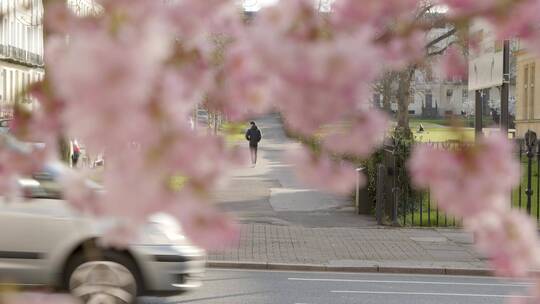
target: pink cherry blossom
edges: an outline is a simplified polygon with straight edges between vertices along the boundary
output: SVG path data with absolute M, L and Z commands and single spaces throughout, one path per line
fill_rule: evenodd
M 462 14 L 472 12 L 481 12 L 496 5 L 500 1 L 494 0 L 479 0 L 475 1 L 467 0 L 444 0 L 444 3 L 448 5 L 452 10 L 453 14 Z
M 430 188 L 432 193 L 440 208 L 457 216 L 473 216 L 485 210 L 500 209 L 508 203 L 499 197 L 506 197 L 519 181 L 520 177 L 519 165 L 513 158 L 513 147 L 509 141 L 499 134 L 482 139 L 477 146 L 469 147 L 465 146 L 455 151 L 445 151 L 425 146 L 420 146 L 414 150 L 409 165 L 414 183 L 418 186 L 424 188 Z
M 358 178 L 360 178 L 360 185 L 364 185 L 366 181 L 364 176 L 359 176 L 353 166 L 347 163 L 332 160 L 326 155 L 316 155 L 310 152 L 306 148 L 302 148 L 291 153 L 288 157 L 291 162 L 295 165 L 295 171 L 299 179 L 309 185 L 332 193 L 341 194 L 349 194 L 355 186 Z
M 354 29 L 361 25 L 370 25 L 377 28 L 383 28 L 397 21 L 414 17 L 414 13 L 418 7 L 419 1 L 415 0 L 389 0 L 385 1 L 371 0 L 364 1 L 347 0 L 337 1 L 333 6 L 334 13 L 331 20 L 338 26 L 343 27 L 343 26 Z
M 75 20 L 75 16 L 65 3 L 59 2 L 55 2 L 47 5 L 47 12 L 45 16 L 44 24 L 49 31 L 56 33 L 66 33 L 66 30 L 70 28 Z
M 497 275 L 505 276 L 524 277 L 528 275 L 530 271 L 539 266 L 540 258 L 540 244 L 537 232 L 537 223 L 527 215 L 518 210 L 506 210 L 499 213 L 498 211 L 492 212 L 488 211 L 481 215 L 469 220 L 464 221 L 467 228 L 474 232 L 476 246 L 481 252 L 489 257 L 490 261 L 494 268 Z
M 369 110 L 371 111 L 362 112 L 354 118 L 350 125 L 343 126 L 339 126 L 328 134 L 323 137 L 323 147 L 329 151 L 342 154 L 355 155 L 366 157 L 376 150 L 378 146 L 382 145 L 389 126 L 388 119 L 386 115 L 377 110 Z
M 58 304 L 76 304 L 81 302 L 73 297 L 67 295 L 53 294 L 48 294 L 42 293 L 30 292 L 28 293 L 8 293 L 0 296 L 0 300 L 2 300 L 2 303 L 17 304 L 49 304 L 53 303 Z
M 44 26 L 50 31 L 46 43 L 47 80 L 31 90 L 42 106 L 30 116 L 20 115 L 15 120 L 17 137 L 37 133 L 54 153 L 55 141 L 65 136 L 80 139 L 90 151 L 106 151 L 107 163 L 103 176 L 104 191 L 89 188 L 86 172 L 69 171 L 63 180 L 67 187 L 66 197 L 77 209 L 95 216 L 114 217 L 129 225 L 117 225 L 106 238 L 114 244 L 125 244 L 138 226 L 157 211 L 169 211 L 180 220 L 185 232 L 198 245 L 213 249 L 238 239 L 238 228 L 230 218 L 218 212 L 210 203 L 209 192 L 221 181 L 221 176 L 241 159 L 240 152 L 229 148 L 217 136 L 203 136 L 189 129 L 188 118 L 202 99 L 210 108 L 237 119 L 274 110 L 280 111 L 287 126 L 302 135 L 311 136 L 322 130 L 332 130 L 323 136 L 323 152 L 313 153 L 301 148 L 292 157 L 300 177 L 309 184 L 331 192 L 348 194 L 358 179 L 366 183 L 351 164 L 331 159 L 333 153 L 355 154 L 366 157 L 380 142 L 387 123 L 380 113 L 367 110 L 372 84 L 384 71 L 418 63 L 425 52 L 425 28 L 408 28 L 418 12 L 419 0 L 337 0 L 329 16 L 318 11 L 312 0 L 287 0 L 262 10 L 248 26 L 243 26 L 239 9 L 229 0 L 182 0 L 169 2 L 146 0 L 100 0 L 103 10 L 100 15 L 83 18 L 75 17 L 62 7 L 49 4 Z M 524 215 L 508 210 L 508 195 L 519 179 L 519 165 L 512 159 L 512 145 L 500 135 L 484 139 L 476 146 L 453 151 L 443 151 L 424 146 L 418 148 L 411 159 L 410 168 L 417 185 L 431 190 L 440 207 L 447 212 L 465 218 L 468 227 L 477 234 L 479 246 L 491 259 L 499 274 L 521 276 L 538 263 L 538 241 L 532 224 Z M 540 0 L 505 1 L 489 0 L 445 0 L 440 3 L 450 8 L 452 18 L 482 17 L 494 24 L 500 38 L 518 36 L 532 47 L 539 45 L 538 15 Z M 0 193 L 11 190 L 15 178 L 38 168 L 50 154 L 30 150 L 19 142 L 0 139 Z M 441 63 L 449 75 L 461 74 L 464 65 L 453 48 Z M 223 33 L 225 43 L 218 45 L 211 38 Z M 171 187 L 171 179 L 185 178 L 183 185 Z
M 468 62 L 465 57 L 462 51 L 457 47 L 452 46 L 447 49 L 443 57 L 439 61 L 435 67 L 436 72 L 439 74 L 441 79 L 455 79 L 466 80 L 468 76 Z
M 205 1 L 191 0 L 173 0 L 167 4 L 168 17 L 172 22 L 176 31 L 175 35 L 180 39 L 186 43 L 199 43 L 201 39 L 207 39 L 203 36 L 208 33 L 209 28 L 220 31 L 224 31 L 232 34 L 240 25 L 240 13 L 239 9 L 232 6 L 230 0 L 209 0 Z M 236 12 L 237 18 L 233 18 Z
M 524 295 L 514 294 L 515 297 L 511 298 L 508 302 L 510 304 L 532 304 L 539 303 L 540 301 L 540 282 L 539 278 L 535 275 L 534 280 L 534 281 L 532 286 L 528 288 L 528 292 L 527 295 Z
M 398 70 L 407 66 L 407 64 L 421 60 L 425 55 L 425 46 L 426 40 L 424 32 L 418 30 L 405 37 L 395 37 L 391 39 L 386 44 L 379 46 L 381 47 L 380 51 L 385 61 L 387 67 Z
M 232 218 L 218 211 L 209 204 L 198 202 L 194 200 L 192 195 L 183 199 L 184 203 L 181 205 L 175 205 L 166 211 L 179 219 L 182 227 L 182 231 L 186 233 L 186 235 L 194 244 L 207 249 L 219 249 L 236 244 L 239 240 L 239 227 Z
M 22 177 L 27 177 L 42 167 L 45 159 L 45 151 L 29 143 L 20 142 L 11 135 L 0 133 L 0 194 L 12 195 L 17 193 L 17 183 L 16 179 Z
M 263 113 L 269 110 L 272 100 L 272 78 L 265 70 L 263 64 L 253 55 L 257 50 L 248 45 L 233 45 L 225 51 L 225 61 L 223 67 L 215 75 L 215 85 L 211 87 L 207 100 L 207 104 L 211 109 L 218 110 L 224 113 L 231 119 L 235 120 Z M 229 102 L 232 100 L 236 102 Z

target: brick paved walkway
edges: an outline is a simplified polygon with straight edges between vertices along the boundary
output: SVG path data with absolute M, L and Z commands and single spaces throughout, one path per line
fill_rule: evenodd
M 234 248 L 209 253 L 209 264 L 258 265 L 280 264 L 295 265 L 317 265 L 329 268 L 334 267 L 354 268 L 371 267 L 381 268 L 387 266 L 417 268 L 472 269 L 486 268 L 485 261 L 472 250 L 472 237 L 460 230 L 386 228 L 378 227 L 372 216 L 355 214 L 350 200 L 325 194 L 305 186 L 294 177 L 292 165 L 283 161 L 283 154 L 298 148 L 298 144 L 285 136 L 281 122 L 278 117 L 271 115 L 257 120 L 263 132 L 259 162 L 255 168 L 247 167 L 231 172 L 230 183 L 214 193 L 215 201 L 220 208 L 238 218 L 242 224 L 240 243 Z
M 398 266 L 416 267 L 439 266 L 466 268 L 486 268 L 484 261 L 472 249 L 472 238 L 466 233 L 454 230 L 409 229 L 375 228 L 313 228 L 290 226 L 282 226 L 267 224 L 243 224 L 241 231 L 241 240 L 237 247 L 209 253 L 209 261 L 218 261 L 296 264 L 309 264 L 343 266 L 352 266 L 388 263 Z

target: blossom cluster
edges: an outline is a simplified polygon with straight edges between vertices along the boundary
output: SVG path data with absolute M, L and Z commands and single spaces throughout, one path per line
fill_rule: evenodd
M 287 127 L 297 134 L 320 139 L 320 151 L 299 150 L 293 157 L 300 176 L 312 185 L 334 192 L 345 193 L 351 190 L 358 176 L 351 163 L 336 160 L 336 156 L 347 155 L 366 157 L 381 144 L 389 125 L 386 115 L 371 108 L 372 85 L 386 72 L 418 64 L 426 54 L 426 27 L 411 27 L 425 8 L 425 0 L 335 0 L 331 12 L 320 12 L 311 0 L 284 0 L 263 9 L 249 23 L 243 20 L 240 8 L 231 0 L 190 0 L 174 1 L 136 0 L 98 0 L 102 9 L 98 15 L 77 17 L 58 1 L 50 1 L 45 9 L 47 79 L 29 89 L 42 105 L 31 114 L 19 113 L 15 120 L 15 133 L 23 139 L 30 134 L 46 143 L 47 151 L 31 153 L 5 140 L 0 141 L 0 193 L 10 189 L 17 174 L 30 172 L 56 152 L 56 142 L 65 137 L 80 139 L 90 153 L 105 151 L 107 160 L 103 181 L 106 191 L 98 194 L 86 188 L 85 172 L 74 172 L 65 179 L 68 200 L 78 209 L 99 216 L 122 216 L 127 224 L 114 231 L 128 235 L 153 212 L 167 211 L 179 218 L 186 233 L 195 243 L 210 249 L 237 238 L 235 223 L 211 206 L 209 192 L 219 183 L 222 174 L 245 159 L 240 151 L 230 148 L 221 137 L 198 133 L 190 128 L 189 117 L 199 104 L 237 120 L 272 111 L 279 111 Z M 519 168 L 511 159 L 511 147 L 503 137 L 489 137 L 476 146 L 458 151 L 440 151 L 424 147 L 417 149 L 410 164 L 413 176 L 419 186 L 431 188 L 442 209 L 470 220 L 467 226 L 478 234 L 480 248 L 490 255 L 501 274 L 522 275 L 536 263 L 537 240 L 529 225 L 517 225 L 527 220 L 517 212 L 509 212 L 506 197 L 519 178 Z M 442 0 L 456 20 L 469 21 L 477 16 L 493 22 L 500 37 L 518 36 L 539 49 L 538 15 L 540 0 L 501 1 L 497 0 Z M 450 49 L 448 58 L 442 64 L 451 76 L 458 75 L 464 66 L 455 49 Z M 494 239 L 508 245 L 504 250 L 489 242 Z M 183 181 L 179 187 L 172 187 L 171 181 L 179 178 Z
M 540 240 L 537 233 L 537 223 L 523 212 L 510 208 L 509 195 L 520 180 L 520 165 L 514 158 L 513 144 L 502 135 L 498 134 L 483 138 L 475 146 L 464 146 L 455 150 L 443 150 L 428 146 L 417 147 L 412 156 L 409 165 L 415 184 L 422 188 L 429 188 L 439 207 L 449 214 L 463 218 L 464 226 L 473 233 L 477 248 L 488 257 L 497 275 L 505 276 L 533 278 L 532 272 L 540 266 Z

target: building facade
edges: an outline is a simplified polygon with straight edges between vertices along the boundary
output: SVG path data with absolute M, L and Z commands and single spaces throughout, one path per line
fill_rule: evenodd
M 524 50 L 517 51 L 517 60 L 516 103 L 516 132 L 518 137 L 522 138 L 529 129 L 534 131 L 538 134 L 540 134 L 540 104 L 536 101 L 540 93 L 537 83 L 539 76 L 540 58 Z
M 43 5 L 42 0 L 0 0 L 0 13 L 3 17 L 0 23 L 0 117 L 11 117 L 14 103 L 19 102 L 31 108 L 35 106 L 34 101 L 24 92 L 26 87 L 32 83 L 40 81 L 44 78 L 44 46 L 42 18 L 43 14 Z M 97 7 L 93 0 L 68 0 L 67 5 L 78 15 L 91 15 L 97 13 Z
M 468 110 L 469 96 L 466 83 L 461 80 L 445 80 L 428 77 L 420 71 L 417 71 L 414 82 L 412 86 L 412 99 L 409 108 L 409 115 L 418 116 L 429 118 L 443 118 L 448 116 L 461 115 L 467 114 Z
M 31 99 L 23 93 L 25 88 L 32 83 L 41 80 L 44 74 L 43 65 L 43 27 L 41 23 L 41 17 L 43 13 L 43 8 L 41 0 L 0 0 L 0 11 L 3 17 L 0 23 L 0 117 L 8 117 L 12 115 L 12 107 L 15 102 L 19 101 L 30 106 L 32 105 Z

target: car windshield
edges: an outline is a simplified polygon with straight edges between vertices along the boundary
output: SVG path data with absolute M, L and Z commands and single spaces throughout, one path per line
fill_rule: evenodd
M 25 196 L 33 198 L 63 199 L 63 187 L 60 182 L 60 178 L 68 169 L 61 164 L 46 164 L 42 170 L 31 175 L 31 177 L 24 178 L 19 180 L 19 184 L 23 190 Z M 85 181 L 86 186 L 97 191 L 101 191 L 102 187 L 98 184 L 90 180 Z

